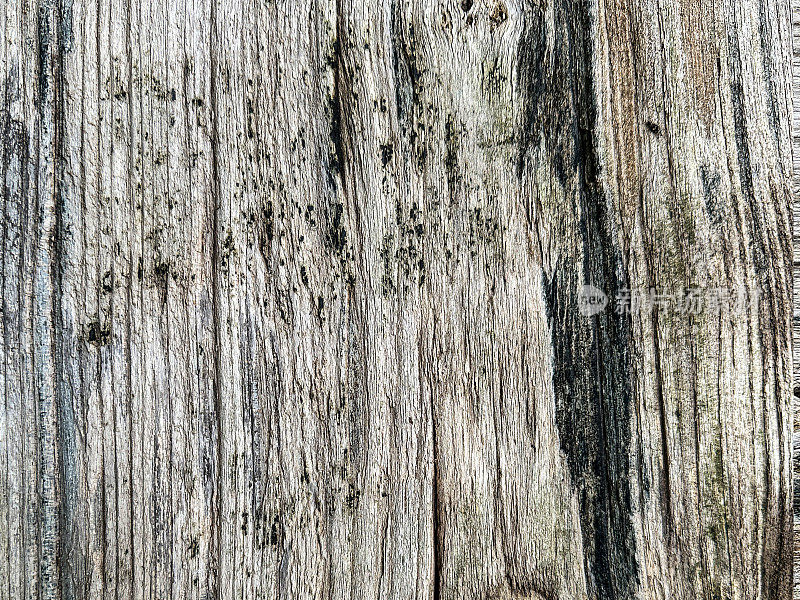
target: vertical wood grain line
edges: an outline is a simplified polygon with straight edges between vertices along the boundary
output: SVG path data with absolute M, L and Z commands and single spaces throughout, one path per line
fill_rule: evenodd
M 800 482 L 800 377 L 800 316 L 798 290 L 800 279 L 800 252 L 798 219 L 800 218 L 800 200 L 798 193 L 800 182 L 800 0 L 791 0 L 792 60 L 792 121 L 791 125 L 793 178 L 792 205 L 793 273 L 793 406 L 793 478 L 794 566 L 794 576 L 793 580 L 795 600 L 800 600 L 800 494 L 797 489 Z

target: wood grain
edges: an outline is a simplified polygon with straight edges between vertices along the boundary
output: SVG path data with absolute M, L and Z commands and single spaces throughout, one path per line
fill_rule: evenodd
M 792 73 L 798 69 L 798 10 L 785 0 L 10 0 L 0 8 L 0 149 L 2 153 L 2 343 L 0 347 L 0 599 L 385 598 L 576 600 L 784 600 L 792 597 L 792 218 L 793 152 Z M 725 289 L 759 298 L 744 311 L 614 310 L 614 298 L 626 289 Z M 586 283 L 604 289 L 613 303 L 596 317 L 580 314 L 578 291 Z
M 800 287 L 800 260 L 797 255 L 800 250 L 800 199 L 797 194 L 800 189 L 800 4 L 793 2 L 791 6 L 792 14 L 792 132 L 793 186 L 794 195 L 792 204 L 793 264 L 793 405 L 793 490 L 797 489 L 797 482 L 800 482 L 800 406 L 798 402 L 800 398 L 800 296 L 797 292 Z M 794 564 L 793 575 L 795 600 L 800 599 L 800 493 L 795 493 L 793 502 L 794 544 Z

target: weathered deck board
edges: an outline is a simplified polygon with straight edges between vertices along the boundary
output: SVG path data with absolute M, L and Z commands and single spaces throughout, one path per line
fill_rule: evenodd
M 786 0 L 452 0 L 9 0 L 0 9 L 0 141 L 2 186 L 0 364 L 0 599 L 322 598 L 786 600 L 792 593 L 792 202 L 800 151 L 792 76 L 800 67 L 800 12 Z M 761 297 L 746 313 L 678 313 L 672 308 L 582 316 L 577 291 L 588 282 L 615 296 L 627 289 L 727 288 Z

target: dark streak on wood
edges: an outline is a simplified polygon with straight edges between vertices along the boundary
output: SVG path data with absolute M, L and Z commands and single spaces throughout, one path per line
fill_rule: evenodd
M 542 52 L 534 53 L 534 65 L 523 63 L 523 80 L 529 80 L 522 156 L 528 143 L 541 132 L 550 147 L 556 148 L 553 168 L 570 193 L 577 195 L 580 215 L 579 229 L 582 247 L 556 265 L 551 275 L 545 274 L 545 292 L 552 337 L 557 420 L 561 447 L 567 457 L 572 480 L 580 499 L 582 527 L 591 598 L 605 600 L 634 598 L 638 580 L 628 454 L 631 443 L 632 390 L 631 385 L 631 316 L 610 311 L 586 320 L 578 311 L 577 293 L 583 283 L 601 287 L 611 299 L 629 285 L 621 253 L 598 178 L 600 167 L 593 137 L 596 133 L 596 111 L 590 63 L 591 45 L 584 33 L 589 27 L 589 8 L 586 3 L 568 1 L 554 6 L 559 24 L 556 61 L 552 73 L 531 72 L 542 59 Z M 541 87 L 552 81 L 560 81 L 564 89 L 548 91 L 553 95 L 543 102 L 547 91 Z M 539 23 L 526 38 L 545 36 Z M 540 122 L 543 116 L 556 120 Z
M 213 202 L 211 221 L 211 263 L 216 267 L 212 269 L 211 296 L 211 310 L 213 318 L 212 343 L 213 347 L 212 374 L 213 402 L 207 404 L 202 423 L 204 431 L 201 453 L 204 496 L 211 499 L 210 506 L 205 506 L 210 518 L 210 548 L 214 555 L 209 557 L 209 570 L 204 586 L 210 599 L 219 600 L 223 597 L 220 584 L 220 566 L 222 562 L 222 493 L 224 486 L 223 444 L 225 439 L 222 416 L 223 412 L 223 401 L 220 374 L 222 367 L 223 321 L 220 305 L 221 284 L 219 269 L 215 266 L 220 263 L 221 245 L 221 212 L 220 135 L 219 97 L 224 92 L 219 89 L 219 63 L 218 54 L 222 37 L 217 29 L 221 24 L 217 12 L 217 3 L 211 1 L 209 15 L 209 61 L 211 69 L 209 79 L 211 131 L 211 195 Z

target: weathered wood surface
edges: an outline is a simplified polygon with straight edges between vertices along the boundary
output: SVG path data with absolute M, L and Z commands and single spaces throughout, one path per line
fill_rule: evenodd
M 794 194 L 792 206 L 793 240 L 794 255 L 793 266 L 793 380 L 793 491 L 800 482 L 800 293 L 800 219 L 800 151 L 800 2 L 793 0 L 791 4 L 792 14 L 792 46 L 793 50 L 792 71 L 793 82 L 792 93 L 792 122 L 793 190 Z M 794 600 L 800 600 L 800 493 L 795 493 L 793 502 L 794 524 L 794 567 L 793 571 L 794 591 Z
M 0 9 L 0 120 L 3 190 L 0 445 L 0 598 L 318 598 L 783 600 L 792 596 L 791 407 L 791 13 L 788 0 L 455 0 L 7 0 Z M 614 294 L 624 288 L 729 287 L 760 294 L 760 303 L 742 315 L 661 311 L 583 317 L 577 310 L 577 289 L 587 282 Z

